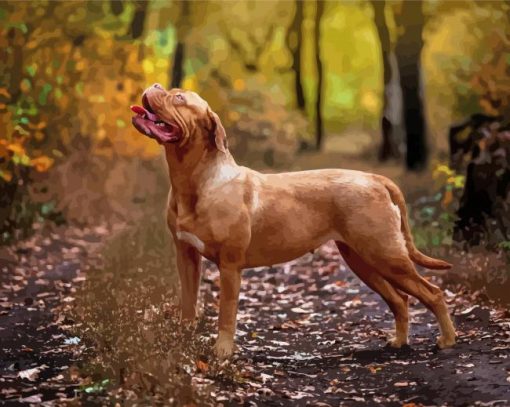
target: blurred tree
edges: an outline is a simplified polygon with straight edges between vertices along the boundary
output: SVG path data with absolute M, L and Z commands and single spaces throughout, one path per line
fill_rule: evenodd
M 110 9 L 113 15 L 118 16 L 122 14 L 124 10 L 124 5 L 122 0 L 110 0 Z
M 171 65 L 170 82 L 170 87 L 173 88 L 180 87 L 183 79 L 185 75 L 184 70 L 184 66 L 186 47 L 185 40 L 189 30 L 191 2 L 185 1 L 180 1 L 180 15 L 177 21 L 176 26 L 177 41 L 173 56 L 173 61 Z
M 418 171 L 425 168 L 428 156 L 428 150 L 426 142 L 426 128 L 423 107 L 422 95 L 421 56 L 423 45 L 422 33 L 424 22 L 422 7 L 422 0 L 418 1 L 402 1 L 401 11 L 398 17 L 398 24 L 404 30 L 397 42 L 395 50 L 397 59 L 404 104 L 404 120 L 406 132 L 406 167 L 410 170 Z
M 302 38 L 303 10 L 304 6 L 304 2 L 300 0 L 295 0 L 295 11 L 293 19 L 286 32 L 286 44 L 291 54 L 292 61 L 291 68 L 294 74 L 294 87 L 296 103 L 296 107 L 301 111 L 305 111 L 305 100 L 302 82 L 301 62 L 302 46 L 303 39 Z
M 324 13 L 324 0 L 316 0 L 316 10 L 314 32 L 315 55 L 317 74 L 316 103 L 315 107 L 316 121 L 316 148 L 320 150 L 323 140 L 323 127 L 322 106 L 323 92 L 322 94 L 323 80 L 323 66 L 321 58 L 320 35 L 320 28 L 322 17 Z
M 8 84 L 8 102 L 13 104 L 16 103 L 21 93 L 21 82 L 24 75 L 22 69 L 15 69 L 15 67 L 23 67 L 23 48 L 29 37 L 29 33 L 24 31 L 20 28 L 12 27 L 7 31 L 8 49 L 11 51 L 7 61 L 6 67 L 9 66 L 12 68 L 8 70 L 9 79 Z
M 454 231 L 454 240 L 462 241 L 469 245 L 478 245 L 483 243 L 493 247 L 504 241 L 510 241 L 510 218 L 508 211 L 510 192 L 510 134 L 507 128 L 501 127 L 499 122 L 487 122 L 473 130 L 473 141 L 470 147 L 470 159 L 467 166 L 464 190 L 460 199 Z
M 228 28 L 224 27 L 223 30 L 226 39 L 241 60 L 246 70 L 252 72 L 256 72 L 260 70 L 260 60 L 263 53 L 270 44 L 274 34 L 275 28 L 275 24 L 271 22 L 265 31 L 262 39 L 258 39 L 253 32 L 247 32 L 248 45 L 246 46 L 239 40 L 233 36 L 231 32 Z
M 383 92 L 383 109 L 381 122 L 382 140 L 378 156 L 381 161 L 385 161 L 392 158 L 399 158 L 400 154 L 399 135 L 402 125 L 402 96 L 399 81 L 398 65 L 392 47 L 389 29 L 385 17 L 386 0 L 371 0 L 374 14 L 374 20 L 377 30 L 381 48 L 381 54 L 383 65 L 383 79 L 384 83 Z
M 143 34 L 149 1 L 147 0 L 135 0 L 134 3 L 135 8 L 134 11 L 133 16 L 126 35 L 133 40 L 140 38 Z

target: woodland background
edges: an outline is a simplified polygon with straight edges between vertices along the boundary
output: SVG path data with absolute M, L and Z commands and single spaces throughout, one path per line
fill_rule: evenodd
M 453 262 L 453 270 L 441 276 L 448 284 L 482 294 L 483 299 L 508 303 L 510 282 L 510 1 L 403 1 L 399 0 L 305 1 L 107 1 L 0 1 L 0 246 L 16 247 L 20 256 L 30 263 L 40 254 L 42 263 L 51 261 L 54 251 L 53 240 L 64 240 L 66 262 L 100 242 L 101 265 L 94 265 L 75 315 L 102 354 L 102 362 L 118 374 L 119 361 L 148 343 L 134 331 L 118 340 L 119 334 L 135 328 L 131 321 L 141 315 L 149 320 L 175 283 L 173 250 L 162 221 L 169 181 L 159 145 L 132 129 L 130 105 L 139 103 L 143 89 L 155 82 L 196 91 L 207 100 L 226 126 L 230 149 L 238 162 L 265 171 L 294 170 L 333 167 L 359 169 L 387 175 L 396 181 L 406 193 L 415 240 L 420 249 Z M 92 392 L 101 391 L 104 376 L 96 377 Z M 142 352 L 135 357 L 138 371 L 148 357 Z M 10 256 L 0 248 L 0 261 Z M 127 297 L 133 306 L 125 311 Z M 21 266 L 16 274 L 26 278 Z
M 0 240 L 6 244 L 31 234 L 34 222 L 93 224 L 133 221 L 148 207 L 156 208 L 166 188 L 159 146 L 136 133 L 130 124 L 129 105 L 137 103 L 144 88 L 154 82 L 198 91 L 220 115 L 228 131 L 232 151 L 239 162 L 266 169 L 327 167 L 354 167 L 388 174 L 401 183 L 410 195 L 424 203 L 417 213 L 416 235 L 419 245 L 452 245 L 452 240 L 504 250 L 510 247 L 508 209 L 509 174 L 507 121 L 510 84 L 509 58 L 510 4 L 503 1 L 394 1 L 302 2 L 298 1 L 244 2 L 212 1 L 181 2 L 113 1 L 83 2 L 1 2 L 0 7 L 1 34 L 0 117 Z M 422 173 L 421 179 L 405 180 L 408 173 Z

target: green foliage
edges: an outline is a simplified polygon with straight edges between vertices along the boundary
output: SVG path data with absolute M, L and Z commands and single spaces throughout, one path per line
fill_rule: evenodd
M 48 176 L 48 172 L 74 149 L 76 138 L 83 134 L 87 134 L 91 153 L 103 144 L 107 133 L 111 136 L 117 135 L 111 129 L 124 128 L 129 119 L 129 112 L 121 91 L 109 92 L 107 87 L 116 88 L 120 80 L 129 93 L 141 91 L 144 84 L 132 85 L 140 79 L 141 66 L 134 71 L 124 68 L 125 59 L 116 61 L 118 67 L 111 69 L 112 54 L 137 57 L 138 45 L 125 43 L 113 37 L 126 30 L 126 18 L 120 20 L 112 17 L 106 3 L 74 2 L 7 2 L 2 5 L 1 17 L 10 22 L 0 27 L 0 58 L 7 63 L 0 65 L 0 233 L 3 241 L 30 233 L 32 221 L 58 217 L 59 210 L 47 210 L 56 207 Z M 108 105 L 110 129 L 104 125 L 104 107 Z M 125 152 L 132 155 L 141 148 L 134 142 Z M 93 88 L 99 75 L 99 89 Z M 106 98 L 101 94 L 104 90 L 108 93 Z M 93 60 L 98 65 L 90 65 Z
M 283 104 L 284 98 L 282 89 L 275 87 L 267 90 L 262 84 L 258 87 L 248 81 L 248 84 L 239 79 L 234 82 L 235 88 L 223 93 L 221 99 L 213 96 L 213 107 L 223 119 L 223 123 L 229 135 L 229 148 L 241 163 L 261 168 L 270 167 L 288 167 L 292 162 L 298 150 L 300 141 L 309 140 L 309 124 L 304 115 L 296 111 L 285 108 Z M 209 90 L 205 91 L 206 97 L 211 90 L 209 82 Z
M 110 379 L 104 379 L 99 382 L 98 382 L 91 384 L 93 385 L 83 386 L 82 391 L 89 394 L 92 393 L 99 393 L 105 390 L 110 383 Z
M 424 197 L 417 202 L 413 207 L 411 211 L 414 237 L 417 247 L 423 249 L 437 248 L 441 246 L 451 247 L 453 243 L 452 237 L 455 223 L 457 219 L 456 210 L 458 205 L 458 201 L 464 187 L 465 177 L 458 174 L 446 164 L 437 164 L 432 172 L 432 176 L 435 182 L 435 193 L 429 197 Z
M 129 105 L 137 102 L 143 89 L 152 82 L 168 83 L 178 36 L 186 39 L 185 76 L 182 87 L 200 92 L 220 114 L 228 129 L 233 150 L 243 162 L 259 166 L 284 166 L 291 162 L 301 142 L 312 140 L 316 81 L 313 40 L 315 3 L 304 3 L 301 67 L 307 104 L 305 114 L 294 112 L 292 57 L 286 43 L 286 34 L 294 14 L 295 3 L 283 0 L 263 3 L 211 1 L 189 2 L 189 20 L 184 21 L 182 2 L 149 2 L 144 20 L 144 34 L 135 41 L 127 35 L 136 13 L 137 2 L 124 2 L 120 13 L 112 13 L 110 2 L 5 1 L 0 6 L 0 100 L 0 229 L 11 237 L 22 224 L 26 234 L 34 220 L 55 216 L 60 210 L 71 219 L 68 202 L 82 202 L 99 192 L 89 185 L 79 198 L 60 196 L 64 188 L 47 178 L 76 155 L 85 154 L 107 161 L 136 156 L 151 160 L 160 152 L 157 145 L 138 135 L 131 129 Z M 482 109 L 488 112 L 506 112 L 509 92 L 507 67 L 510 51 L 506 37 L 507 18 L 505 4 L 468 1 L 461 5 L 450 2 L 426 2 L 425 9 L 429 16 L 424 34 L 423 67 L 427 90 L 425 101 L 436 143 L 442 149 L 446 144 L 444 130 L 453 118 Z M 320 29 L 322 56 L 325 70 L 324 111 L 326 132 L 331 133 L 353 126 L 377 129 L 382 105 L 382 67 L 378 39 L 369 2 L 327 2 Z M 463 181 L 461 175 L 445 182 L 440 204 L 451 205 Z M 399 2 L 389 2 L 386 12 L 392 41 L 401 35 L 391 15 L 399 9 Z M 74 166 L 66 165 L 66 174 L 83 174 Z M 427 235 L 422 243 L 442 241 Z M 96 169 L 102 165 L 92 158 Z M 69 177 L 73 184 L 80 177 Z
M 510 253 L 510 241 L 506 240 L 508 241 L 503 241 L 499 243 L 498 247 Z

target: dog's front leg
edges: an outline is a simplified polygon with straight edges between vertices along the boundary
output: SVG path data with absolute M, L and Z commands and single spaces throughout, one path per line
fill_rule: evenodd
M 215 348 L 217 356 L 221 359 L 229 358 L 232 355 L 234 346 L 234 338 L 236 326 L 236 321 L 241 279 L 241 269 L 236 267 L 220 267 L 220 303 L 218 329 L 218 336 Z
M 187 243 L 177 240 L 176 239 L 177 259 L 177 263 L 181 287 L 181 321 L 193 321 L 196 315 L 196 309 L 201 271 L 201 256 L 197 249 Z

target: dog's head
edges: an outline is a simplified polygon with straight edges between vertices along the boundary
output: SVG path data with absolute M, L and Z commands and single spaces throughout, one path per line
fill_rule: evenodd
M 225 153 L 227 149 L 225 131 L 217 114 L 211 110 L 207 102 L 194 92 L 177 89 L 165 90 L 160 84 L 155 84 L 145 90 L 142 96 L 142 106 L 131 106 L 131 110 L 136 114 L 132 119 L 133 126 L 140 132 L 152 138 L 162 144 L 173 144 L 177 147 L 183 147 L 190 144 L 203 146 L 203 148 L 214 148 Z

